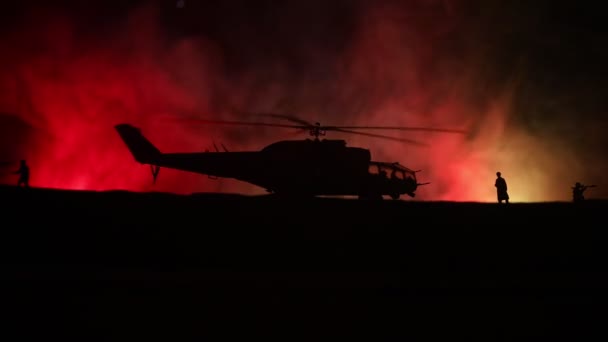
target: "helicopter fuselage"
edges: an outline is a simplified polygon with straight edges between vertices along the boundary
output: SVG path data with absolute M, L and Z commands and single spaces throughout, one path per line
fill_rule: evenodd
M 115 127 L 135 158 L 138 162 L 164 168 L 168 168 L 208 175 L 213 177 L 234 179 L 256 185 L 272 193 L 298 195 L 349 195 L 365 197 L 375 197 L 386 195 L 396 198 L 405 193 L 413 197 L 417 186 L 414 172 L 402 167 L 398 168 L 389 163 L 372 162 L 370 150 L 356 147 L 347 147 L 344 140 L 312 140 L 280 141 L 267 146 L 259 151 L 231 152 L 162 153 L 142 136 L 138 128 L 124 124 Z M 400 175 L 391 179 L 382 173 L 381 166 Z

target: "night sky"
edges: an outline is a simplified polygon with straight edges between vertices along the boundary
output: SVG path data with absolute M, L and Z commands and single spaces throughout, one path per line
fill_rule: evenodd
M 264 193 L 261 189 L 231 180 L 213 181 L 203 176 L 162 169 L 157 184 L 152 186 L 148 168 L 136 163 L 112 127 L 124 121 L 138 126 L 163 152 L 204 151 L 220 141 L 231 150 L 257 150 L 279 139 L 307 138 L 289 131 L 223 128 L 163 121 L 164 116 L 254 120 L 246 114 L 235 114 L 234 107 L 250 112 L 271 111 L 289 114 L 330 125 L 390 125 L 437 126 L 470 130 L 467 136 L 408 133 L 407 137 L 432 144 L 427 149 L 389 141 L 335 134 L 327 138 L 346 139 L 351 146 L 369 147 L 375 160 L 397 161 L 413 169 L 422 169 L 420 180 L 432 183 L 417 192 L 421 200 L 495 201 L 494 177 L 497 170 L 503 172 L 513 202 L 570 200 L 570 187 L 577 181 L 600 186 L 587 192 L 589 199 L 608 196 L 606 147 L 608 140 L 606 119 L 608 79 L 608 41 L 602 11 L 590 5 L 556 4 L 552 1 L 508 1 L 390 0 L 184 1 L 181 7 L 178 1 L 31 1 L 5 4 L 0 17 L 0 161 L 14 162 L 26 157 L 32 167 L 32 186 L 98 190 L 115 189 L 176 192 L 217 191 Z M 16 182 L 16 177 L 2 177 L 3 183 Z

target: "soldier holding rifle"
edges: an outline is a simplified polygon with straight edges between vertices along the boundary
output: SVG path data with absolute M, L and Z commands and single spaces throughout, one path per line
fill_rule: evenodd
M 577 181 L 574 187 L 572 187 L 573 197 L 573 202 L 579 202 L 584 201 L 584 193 L 587 188 L 592 188 L 597 186 L 595 185 L 584 185 Z

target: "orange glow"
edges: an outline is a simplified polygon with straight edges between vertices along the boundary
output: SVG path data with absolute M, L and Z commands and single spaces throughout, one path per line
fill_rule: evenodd
M 298 116 L 329 125 L 391 125 L 438 126 L 472 130 L 469 136 L 419 134 L 407 136 L 431 143 L 431 148 L 420 148 L 355 136 L 327 136 L 347 140 L 350 146 L 369 147 L 375 160 L 397 161 L 410 168 L 422 170 L 418 175 L 420 181 L 432 183 L 419 188 L 417 200 L 495 201 L 494 177 L 496 171 L 501 171 L 508 182 L 512 202 L 569 200 L 568 184 L 575 181 L 576 169 L 564 170 L 563 164 L 570 161 L 562 154 L 560 161 L 553 157 L 559 146 L 547 146 L 510 123 L 517 79 L 510 80 L 498 91 L 480 91 L 480 58 L 476 51 L 451 55 L 449 49 L 436 47 L 462 24 L 452 11 L 435 13 L 436 17 L 399 16 L 400 11 L 390 7 L 361 8 L 360 20 L 351 42 L 338 56 L 320 63 L 333 71 L 324 82 L 305 78 L 299 83 L 278 82 L 256 83 L 256 69 L 232 82 L 226 79 L 221 49 L 204 37 L 172 40 L 163 34 L 155 8 L 144 8 L 132 14 L 124 25 L 104 38 L 95 40 L 79 33 L 64 15 L 38 13 L 29 21 L 25 20 L 23 30 L 1 38 L 2 51 L 11 51 L 2 56 L 0 111 L 20 118 L 29 128 L 11 132 L 27 140 L 2 158 L 13 160 L 26 158 L 31 166 L 33 186 L 70 189 L 192 192 L 209 191 L 264 193 L 263 189 L 232 181 L 213 181 L 204 176 L 163 169 L 153 187 L 149 168 L 135 162 L 112 127 L 123 121 L 141 127 L 145 135 L 164 152 L 201 151 L 211 147 L 218 138 L 232 150 L 256 150 L 285 136 L 284 132 L 267 132 L 260 137 L 245 127 L 240 135 L 224 135 L 215 127 L 181 127 L 157 121 L 159 115 L 201 112 L 202 117 L 226 118 L 218 108 L 218 101 L 227 108 L 235 104 L 255 110 L 274 111 L 288 100 Z M 274 65 L 258 72 L 279 77 L 291 71 L 284 65 Z M 4 184 L 17 180 L 4 176 Z M 555 180 L 560 180 L 562 188 L 555 189 Z M 223 98 L 214 98 L 217 93 L 225 94 Z

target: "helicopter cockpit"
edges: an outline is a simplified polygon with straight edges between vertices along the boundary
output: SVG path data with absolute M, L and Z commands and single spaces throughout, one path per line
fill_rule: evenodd
M 399 163 L 377 162 L 373 161 L 369 163 L 368 173 L 376 179 L 387 186 L 386 191 L 390 194 L 393 199 L 398 199 L 400 194 L 407 194 L 413 198 L 415 195 L 415 191 L 419 185 L 416 178 L 416 172 L 401 165 Z
M 369 173 L 373 175 L 378 175 L 392 179 L 407 180 L 412 181 L 416 184 L 416 172 L 403 166 L 398 163 L 375 162 L 373 160 L 369 165 Z

